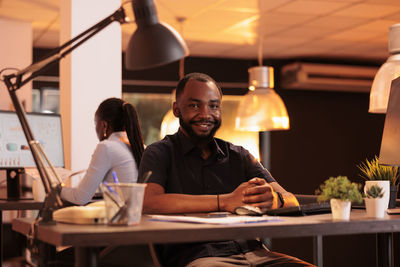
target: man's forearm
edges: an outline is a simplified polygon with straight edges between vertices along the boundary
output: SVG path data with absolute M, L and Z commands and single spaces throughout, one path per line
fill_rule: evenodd
M 161 194 L 157 195 L 153 195 L 150 197 L 145 196 L 143 206 L 143 213 L 188 213 L 205 212 L 209 212 L 218 211 L 218 199 L 217 195 L 197 195 L 175 194 Z M 220 202 L 220 209 L 222 208 Z

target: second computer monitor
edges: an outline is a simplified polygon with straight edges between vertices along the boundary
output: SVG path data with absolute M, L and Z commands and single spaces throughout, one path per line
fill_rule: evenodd
M 17 116 L 15 112 L 5 111 L 0 111 L 0 169 L 8 169 L 30 167 L 36 167 L 35 163 L 28 144 Z M 33 113 L 27 113 L 27 119 L 35 139 L 41 143 L 46 154 L 53 166 L 58 167 L 64 167 L 64 157 L 62 133 L 61 118 L 59 114 Z

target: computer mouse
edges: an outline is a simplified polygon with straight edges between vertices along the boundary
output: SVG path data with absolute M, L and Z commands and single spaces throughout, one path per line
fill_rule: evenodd
M 248 205 L 243 205 L 245 206 L 240 206 L 236 208 L 235 209 L 235 213 L 239 215 L 256 216 L 262 216 L 263 214 L 260 208 Z

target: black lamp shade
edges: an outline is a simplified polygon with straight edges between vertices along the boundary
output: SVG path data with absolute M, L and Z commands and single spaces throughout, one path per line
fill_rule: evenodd
M 177 61 L 189 54 L 188 49 L 185 43 L 178 33 L 165 23 L 157 23 L 156 24 L 143 26 L 144 27 L 139 26 L 131 38 L 125 53 L 125 67 L 129 70 L 140 70 L 155 67 Z
M 140 70 L 155 67 L 177 61 L 189 54 L 188 49 L 184 41 L 178 33 L 173 28 L 166 24 L 159 22 L 155 5 L 153 0 L 133 0 L 132 3 L 137 28 L 130 40 L 125 53 L 125 67 L 129 70 Z

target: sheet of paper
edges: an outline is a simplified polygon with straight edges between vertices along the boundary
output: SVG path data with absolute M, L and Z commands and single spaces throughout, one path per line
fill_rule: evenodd
M 159 221 L 174 222 L 194 223 L 209 224 L 240 224 L 257 223 L 275 221 L 281 221 L 282 219 L 278 217 L 270 216 L 232 216 L 213 218 L 202 217 L 190 216 L 185 216 L 163 215 L 149 215 L 149 220 Z

